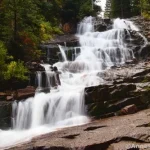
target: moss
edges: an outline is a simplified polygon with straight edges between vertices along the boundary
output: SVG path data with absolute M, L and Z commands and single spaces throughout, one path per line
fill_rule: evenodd
M 149 76 L 145 76 L 143 80 L 142 79 L 142 83 L 150 82 L 150 77 Z
M 143 88 L 147 91 L 150 91 L 150 86 L 147 86 Z
M 106 106 L 103 105 L 105 104 L 99 103 L 94 103 L 90 105 L 89 111 L 90 115 L 97 117 L 105 113 L 106 111 Z

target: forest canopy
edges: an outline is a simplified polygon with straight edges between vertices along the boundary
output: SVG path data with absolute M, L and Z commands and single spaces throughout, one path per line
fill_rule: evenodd
M 9 81 L 13 79 L 23 80 L 27 80 L 26 73 L 27 75 L 27 70 L 24 66 L 25 62 L 32 61 L 39 61 L 42 53 L 40 48 L 40 44 L 44 43 L 52 39 L 54 35 L 58 34 L 62 34 L 63 32 L 60 27 L 67 22 L 71 22 L 75 24 L 85 16 L 91 15 L 95 15 L 101 9 L 97 7 L 92 8 L 91 0 L 33 0 L 1 0 L 0 3 L 0 71 L 1 69 L 0 76 L 0 82 L 4 80 Z
M 133 16 L 140 15 L 144 16 L 146 18 L 150 18 L 150 0 L 111 0 L 111 8 L 110 17 L 113 18 L 118 18 L 116 17 L 124 18 L 128 18 Z
M 25 67 L 23 67 L 25 62 L 32 61 L 39 61 L 42 53 L 40 48 L 40 44 L 44 43 L 52 39 L 54 35 L 63 34 L 63 32 L 61 28 L 65 23 L 69 23 L 76 24 L 82 19 L 86 16 L 96 16 L 98 11 L 100 11 L 100 7 L 93 5 L 91 0 L 1 0 L 0 3 L 0 58 L 1 58 L 0 62 L 0 66 L 1 72 L 0 74 L 1 80 L 8 80 L 14 76 L 10 72 L 11 68 L 20 68 L 20 71 L 16 70 L 16 74 L 20 72 L 20 76 L 19 73 L 15 78 L 26 80 L 27 78 L 23 76 L 27 71 Z M 110 17 L 113 18 L 119 17 L 122 18 L 126 18 L 137 15 L 142 15 L 146 18 L 150 18 L 150 0 L 111 0 L 111 13 Z

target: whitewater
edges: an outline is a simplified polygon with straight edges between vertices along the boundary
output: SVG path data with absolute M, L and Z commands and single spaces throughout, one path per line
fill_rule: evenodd
M 134 59 L 134 55 L 132 49 L 128 48 L 125 38 L 131 40 L 131 38 L 129 30 L 133 30 L 138 31 L 139 29 L 130 21 L 119 19 L 114 20 L 113 24 L 112 29 L 104 32 L 95 31 L 93 23 L 94 19 L 93 17 L 85 17 L 81 22 L 78 27 L 78 31 L 76 36 L 79 38 L 80 46 L 80 53 L 76 54 L 74 60 L 68 62 L 66 52 L 67 48 L 59 45 L 60 51 L 62 55 L 63 61 L 55 64 L 52 66 L 57 66 L 58 70 L 62 73 L 60 75 L 61 85 L 56 88 L 51 88 L 51 78 L 53 77 L 53 73 L 50 69 L 50 65 L 46 64 L 42 64 L 45 68 L 46 72 L 48 85 L 50 89 L 50 93 L 36 92 L 34 97 L 31 97 L 23 101 L 13 103 L 12 122 L 12 128 L 8 130 L 0 130 L 0 149 L 5 149 L 31 140 L 33 137 L 52 132 L 63 129 L 62 128 L 80 125 L 90 122 L 90 118 L 88 117 L 86 112 L 86 108 L 84 104 L 84 91 L 85 87 L 94 86 L 101 84 L 105 82 L 99 75 L 99 73 L 114 66 L 121 65 L 125 63 L 126 61 Z M 38 83 L 38 89 L 42 89 L 41 82 L 42 78 L 40 72 L 37 73 Z

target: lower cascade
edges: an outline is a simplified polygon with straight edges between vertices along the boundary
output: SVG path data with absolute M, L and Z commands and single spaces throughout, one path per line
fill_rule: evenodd
M 48 93 L 38 92 L 42 89 L 41 72 L 37 72 L 38 83 L 38 87 L 34 97 L 29 98 L 23 101 L 13 103 L 12 122 L 12 129 L 5 131 L 0 129 L 0 148 L 7 148 L 30 140 L 35 136 L 51 132 L 58 130 L 62 128 L 84 124 L 89 122 L 90 120 L 87 116 L 85 107 L 84 102 L 84 88 L 89 86 L 93 86 L 101 84 L 105 82 L 99 75 L 99 73 L 113 66 L 121 65 L 125 63 L 126 61 L 134 59 L 134 54 L 132 50 L 128 45 L 126 41 L 132 41 L 131 36 L 129 30 L 133 30 L 138 31 L 139 29 L 130 21 L 119 19 L 114 20 L 113 26 L 110 30 L 103 32 L 95 32 L 93 22 L 94 18 L 90 17 L 86 17 L 79 25 L 77 35 L 79 39 L 80 47 L 75 47 L 74 49 L 80 49 L 80 52 L 75 54 L 72 61 L 68 61 L 66 55 L 67 47 L 59 46 L 61 54 L 62 54 L 63 62 L 58 62 L 53 66 L 56 66 L 61 73 L 60 76 L 61 85 L 56 84 L 56 88 L 52 86 L 52 81 L 55 76 L 51 70 L 50 65 L 46 64 L 41 64 L 45 67 L 47 82 L 47 87 L 51 90 Z

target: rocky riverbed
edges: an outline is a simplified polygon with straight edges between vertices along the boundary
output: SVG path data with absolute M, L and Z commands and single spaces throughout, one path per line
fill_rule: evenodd
M 28 150 L 26 149 L 35 150 L 68 150 L 72 149 L 73 150 L 127 150 L 140 149 L 149 150 L 150 148 L 150 137 L 149 139 L 150 133 L 150 109 L 146 109 L 148 110 L 141 111 L 135 114 L 131 115 L 123 116 L 119 117 L 117 116 L 106 119 L 97 120 L 90 123 L 86 125 L 68 128 L 48 134 L 32 139 L 33 140 L 29 142 L 9 149 L 10 150 Z

